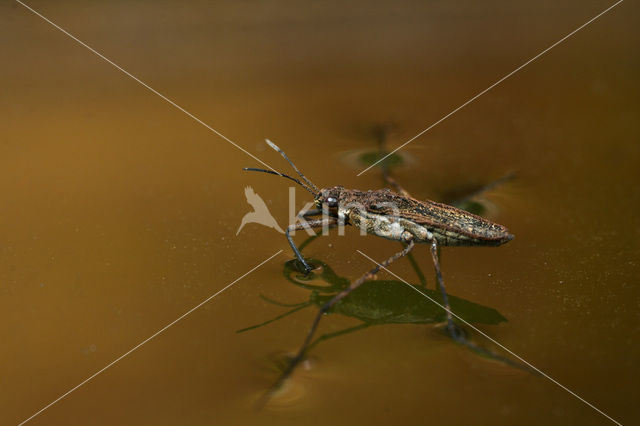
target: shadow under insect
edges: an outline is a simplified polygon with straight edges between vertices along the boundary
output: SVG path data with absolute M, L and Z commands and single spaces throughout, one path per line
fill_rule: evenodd
M 307 353 L 321 342 L 349 334 L 375 325 L 394 324 L 445 324 L 447 320 L 446 312 L 442 307 L 442 297 L 440 292 L 428 288 L 424 285 L 411 285 L 395 280 L 369 280 L 351 292 L 349 296 L 339 301 L 328 310 L 329 315 L 338 314 L 360 320 L 360 324 L 337 331 L 320 335 L 307 348 Z M 310 292 L 308 300 L 294 304 L 286 304 L 261 296 L 265 300 L 273 304 L 291 309 L 267 321 L 239 330 L 238 334 L 268 325 L 306 308 L 313 306 L 322 306 L 332 299 L 335 295 L 349 286 L 349 280 L 336 274 L 330 266 L 318 259 L 309 259 L 316 268 L 309 274 L 301 274 L 296 259 L 285 262 L 283 275 L 289 282 Z M 449 296 L 449 302 L 452 310 L 460 317 L 471 324 L 495 325 L 508 320 L 496 310 L 455 296 Z M 492 353 L 481 351 L 476 351 L 480 356 L 496 359 Z M 418 276 L 423 277 L 421 271 L 417 269 Z

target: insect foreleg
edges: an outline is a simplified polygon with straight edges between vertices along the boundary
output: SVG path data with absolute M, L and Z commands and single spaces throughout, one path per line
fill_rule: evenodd
M 321 215 L 323 213 L 322 209 L 314 208 L 315 209 L 311 209 L 307 210 L 303 209 L 298 213 L 297 217 L 304 218 Z
M 310 267 L 296 246 L 290 234 L 291 231 L 306 229 L 311 229 L 334 225 L 337 224 L 337 220 L 331 217 L 322 219 L 307 221 L 304 223 L 298 223 L 288 226 L 285 232 L 287 238 L 297 258 L 302 264 L 305 270 L 305 273 L 309 273 L 313 268 Z
M 356 280 L 351 283 L 348 287 L 340 292 L 321 307 L 306 337 L 304 342 L 295 356 L 291 361 L 288 367 L 282 374 L 275 384 L 259 403 L 265 402 L 273 391 L 277 390 L 291 374 L 296 367 L 302 360 L 310 345 L 319 323 L 325 313 L 329 311 L 333 306 L 362 284 L 373 277 L 381 268 L 386 267 L 398 259 L 408 254 L 414 248 L 415 244 L 412 238 L 408 236 L 406 241 L 407 245 L 403 250 L 390 257 L 380 264 L 376 266 Z

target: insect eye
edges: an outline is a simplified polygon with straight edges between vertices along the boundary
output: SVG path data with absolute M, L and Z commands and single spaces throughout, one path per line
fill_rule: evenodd
M 338 201 L 336 198 L 332 197 L 328 197 L 326 200 L 328 205 L 331 207 L 333 207 L 337 206 L 338 202 Z

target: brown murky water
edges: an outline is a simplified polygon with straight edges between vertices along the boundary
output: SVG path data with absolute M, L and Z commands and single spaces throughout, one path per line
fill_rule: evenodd
M 607 419 L 550 381 L 479 357 L 448 340 L 435 325 L 381 324 L 322 342 L 283 390 L 263 411 L 255 412 L 251 404 L 277 377 L 277 356 L 297 349 L 317 308 L 311 306 L 265 327 L 239 334 L 235 332 L 290 310 L 264 300 L 260 295 L 286 303 L 309 301 L 310 292 L 286 279 L 282 271 L 291 254 L 284 237 L 271 229 L 250 223 L 235 237 L 242 216 L 249 211 L 243 188 L 250 184 L 265 200 L 282 227 L 287 221 L 288 182 L 271 176 L 241 173 L 241 167 L 261 165 L 17 4 L 0 2 L 0 129 L 0 339 L 0 424 L 17 424 L 279 250 L 284 252 L 32 420 L 32 424 L 548 424 L 608 424 Z M 500 248 L 456 248 L 443 250 L 443 269 L 451 295 L 497 311 L 509 321 L 478 327 L 619 422 L 638 423 L 639 292 L 638 87 L 638 6 L 627 1 L 418 139 L 403 150 L 410 159 L 395 175 L 417 197 L 441 199 L 448 193 L 488 182 L 514 170 L 516 179 L 489 192 L 491 218 L 511 228 L 517 239 Z M 362 3 L 230 2 L 34 2 L 30 5 L 272 166 L 285 169 L 284 162 L 261 141 L 267 136 L 280 144 L 314 182 L 322 186 L 338 184 L 365 189 L 382 185 L 376 169 L 355 177 L 363 167 L 345 159 L 375 145 L 366 130 L 374 123 L 395 122 L 389 145 L 396 147 L 611 4 L 603 1 L 559 5 L 554 2 Z M 304 252 L 327 263 L 338 276 L 353 280 L 371 266 L 355 249 L 381 260 L 398 249 L 398 244 L 350 233 L 316 239 Z M 328 315 L 321 325 L 321 333 L 333 333 L 361 322 L 346 315 Z M 423 246 L 415 255 L 433 289 L 432 266 Z M 394 273 L 417 284 L 418 280 L 408 261 L 394 265 Z M 476 333 L 475 341 L 499 351 Z M 297 191 L 299 207 L 310 197 Z

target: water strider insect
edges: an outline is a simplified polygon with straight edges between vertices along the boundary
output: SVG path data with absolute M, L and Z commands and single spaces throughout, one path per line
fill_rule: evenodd
M 385 177 L 397 192 L 388 189 L 363 191 L 337 186 L 319 189 L 303 174 L 280 148 L 267 139 L 267 144 L 281 155 L 293 168 L 302 180 L 271 170 L 248 168 L 242 170 L 274 174 L 293 181 L 314 195 L 315 209 L 306 212 L 301 215 L 307 217 L 323 215 L 323 219 L 316 219 L 288 226 L 286 236 L 297 258 L 307 274 L 313 269 L 304 258 L 293 241 L 290 232 L 307 228 L 322 228 L 344 225 L 357 226 L 369 234 L 404 243 L 405 247 L 363 275 L 322 305 L 301 347 L 274 387 L 278 387 L 291 373 L 304 356 L 311 343 L 322 316 L 338 302 L 376 274 L 379 270 L 411 252 L 417 243 L 429 244 L 438 283 L 446 313 L 447 329 L 452 339 L 475 350 L 477 346 L 469 341 L 453 321 L 438 257 L 438 246 L 497 246 L 512 240 L 514 236 L 503 226 L 452 206 L 431 201 L 422 201 L 414 198 L 396 182 L 390 179 L 385 172 Z

